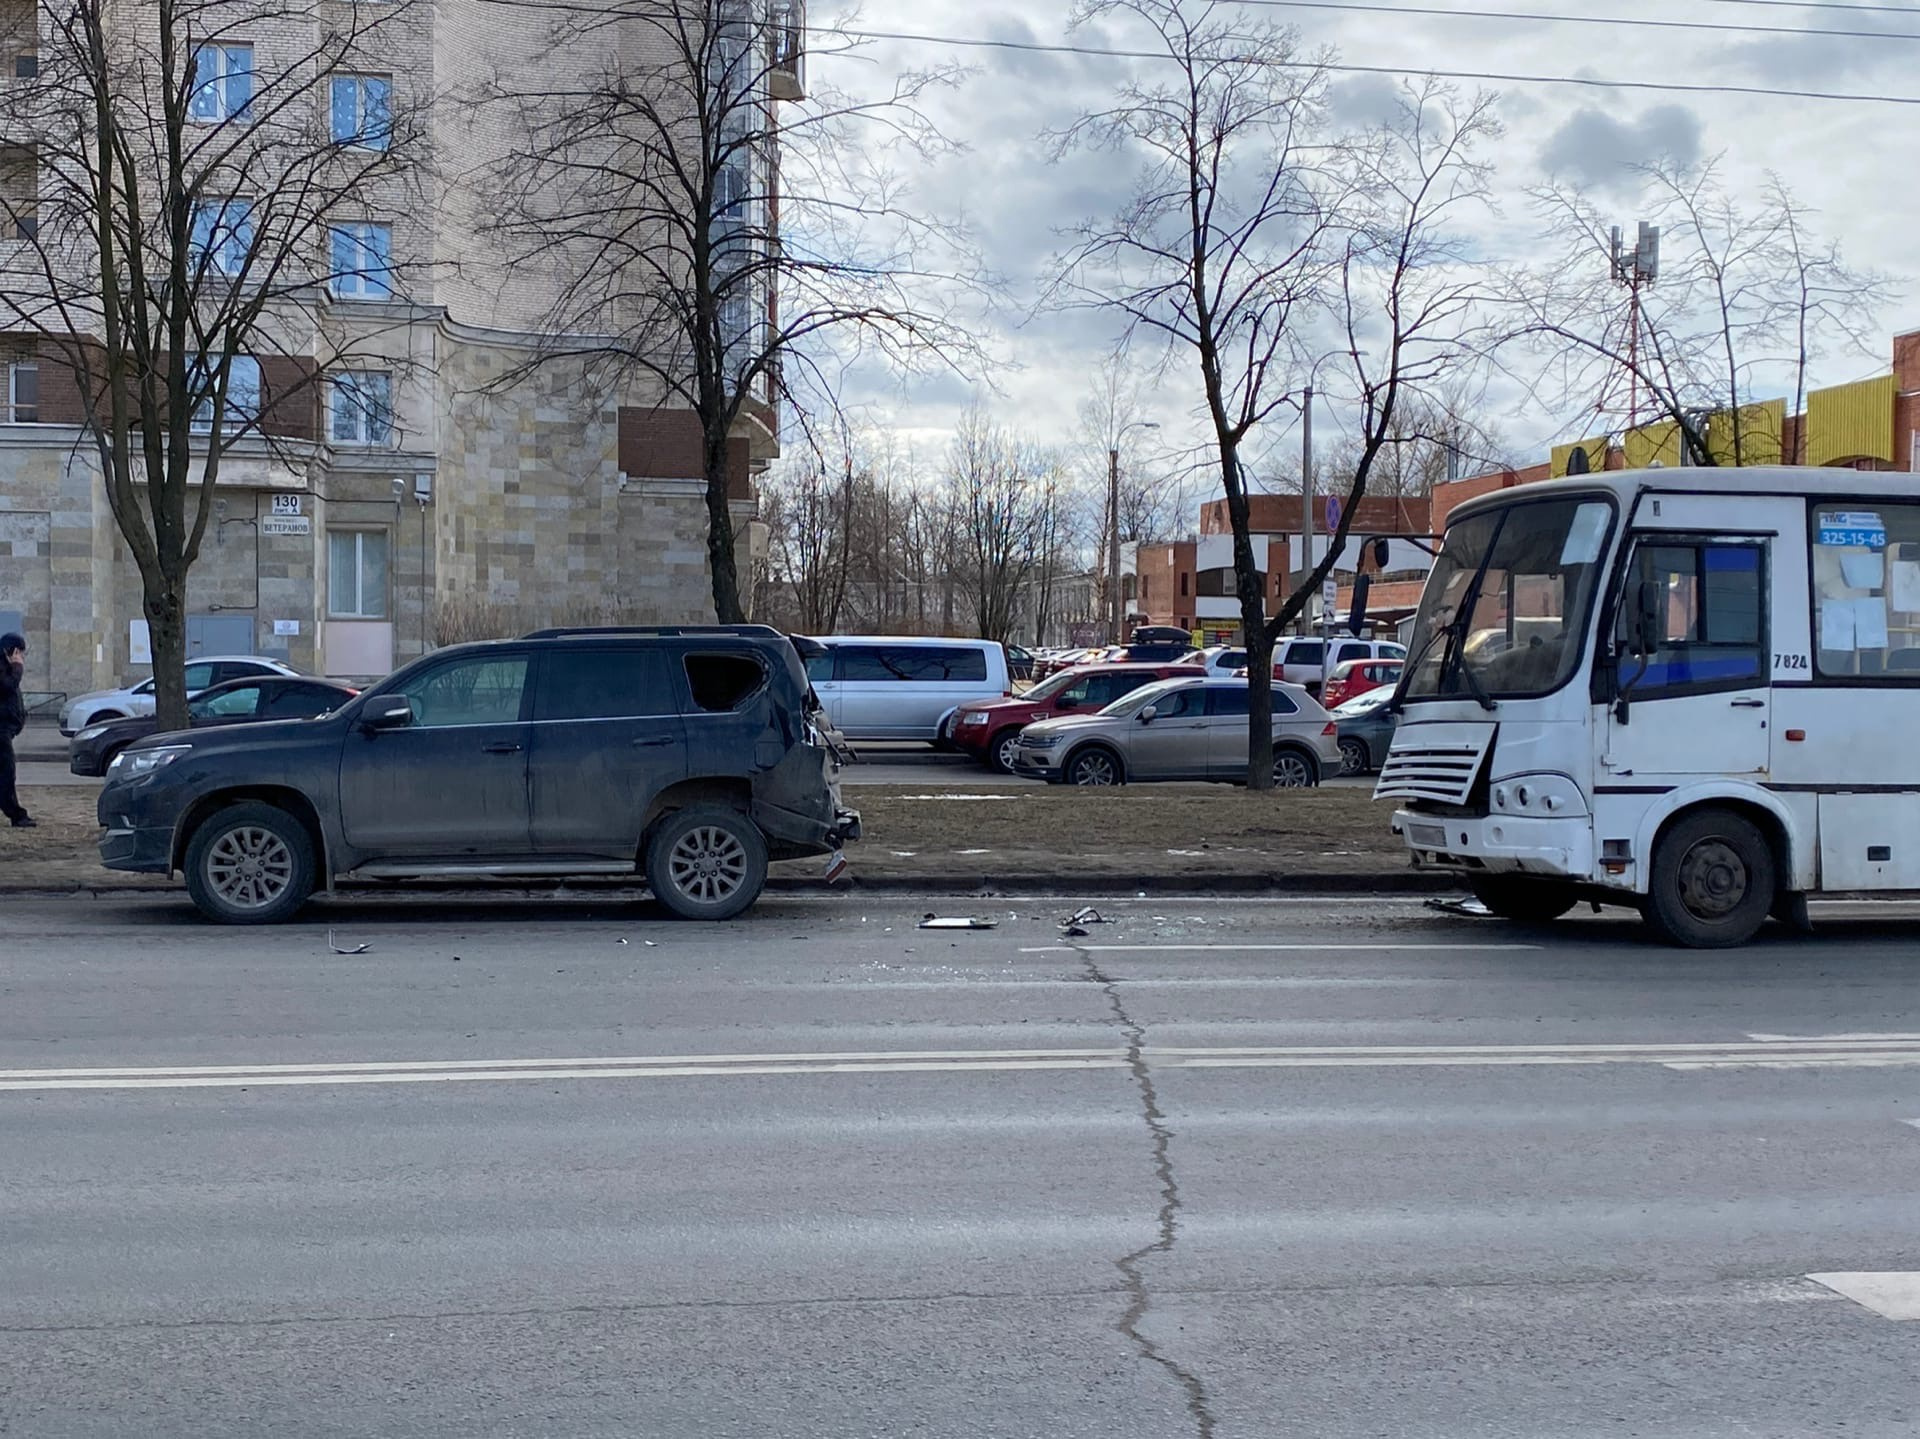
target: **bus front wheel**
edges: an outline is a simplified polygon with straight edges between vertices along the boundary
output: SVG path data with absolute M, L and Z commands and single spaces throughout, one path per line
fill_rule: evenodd
M 1776 901 L 1777 876 L 1774 855 L 1765 835 L 1752 821 L 1731 810 L 1713 808 L 1690 813 L 1675 821 L 1655 844 L 1644 914 L 1650 929 L 1666 943 L 1693 948 L 1721 948 L 1742 945 L 1754 936 Z

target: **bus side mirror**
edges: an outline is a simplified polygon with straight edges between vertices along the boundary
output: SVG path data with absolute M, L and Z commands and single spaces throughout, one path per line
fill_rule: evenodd
M 1372 580 L 1370 575 L 1363 573 L 1356 576 L 1354 584 L 1347 624 L 1351 634 L 1358 636 L 1364 628 L 1367 606 Z
M 1666 588 L 1656 580 L 1649 579 L 1638 582 L 1634 592 L 1634 605 L 1629 632 L 1629 641 L 1634 652 L 1644 655 L 1651 655 L 1657 650 L 1665 633 L 1666 611 Z

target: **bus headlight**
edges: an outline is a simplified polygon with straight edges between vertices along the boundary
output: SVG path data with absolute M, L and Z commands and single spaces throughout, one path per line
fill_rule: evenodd
M 1555 773 L 1536 773 L 1506 777 L 1493 785 L 1491 795 L 1494 811 L 1522 817 L 1547 818 L 1583 817 L 1588 813 L 1586 802 L 1577 785 L 1567 776 Z

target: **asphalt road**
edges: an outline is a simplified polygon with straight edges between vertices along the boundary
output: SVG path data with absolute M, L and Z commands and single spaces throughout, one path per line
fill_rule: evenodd
M 1065 902 L 983 906 L 998 928 L 958 934 L 914 928 L 923 907 L 780 898 L 731 928 L 666 924 L 643 901 L 351 901 L 269 934 L 202 927 L 179 902 L 10 902 L 0 966 L 0 1434 L 27 1436 L 967 1436 L 1513 1436 L 1913 1436 L 1920 1422 L 1920 1015 L 1911 919 L 1833 920 L 1822 933 L 1709 956 L 1652 949 L 1628 923 L 1582 917 L 1548 934 L 1429 914 L 1414 902 L 1112 903 L 1084 938 L 1059 935 Z

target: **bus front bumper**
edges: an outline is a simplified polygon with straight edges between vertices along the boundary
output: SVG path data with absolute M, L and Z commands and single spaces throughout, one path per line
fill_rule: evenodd
M 1391 828 L 1406 841 L 1416 867 L 1473 873 L 1530 874 L 1590 881 L 1597 879 L 1591 822 L 1588 818 L 1517 818 L 1503 815 L 1480 818 L 1448 817 L 1403 810 L 1395 812 Z

